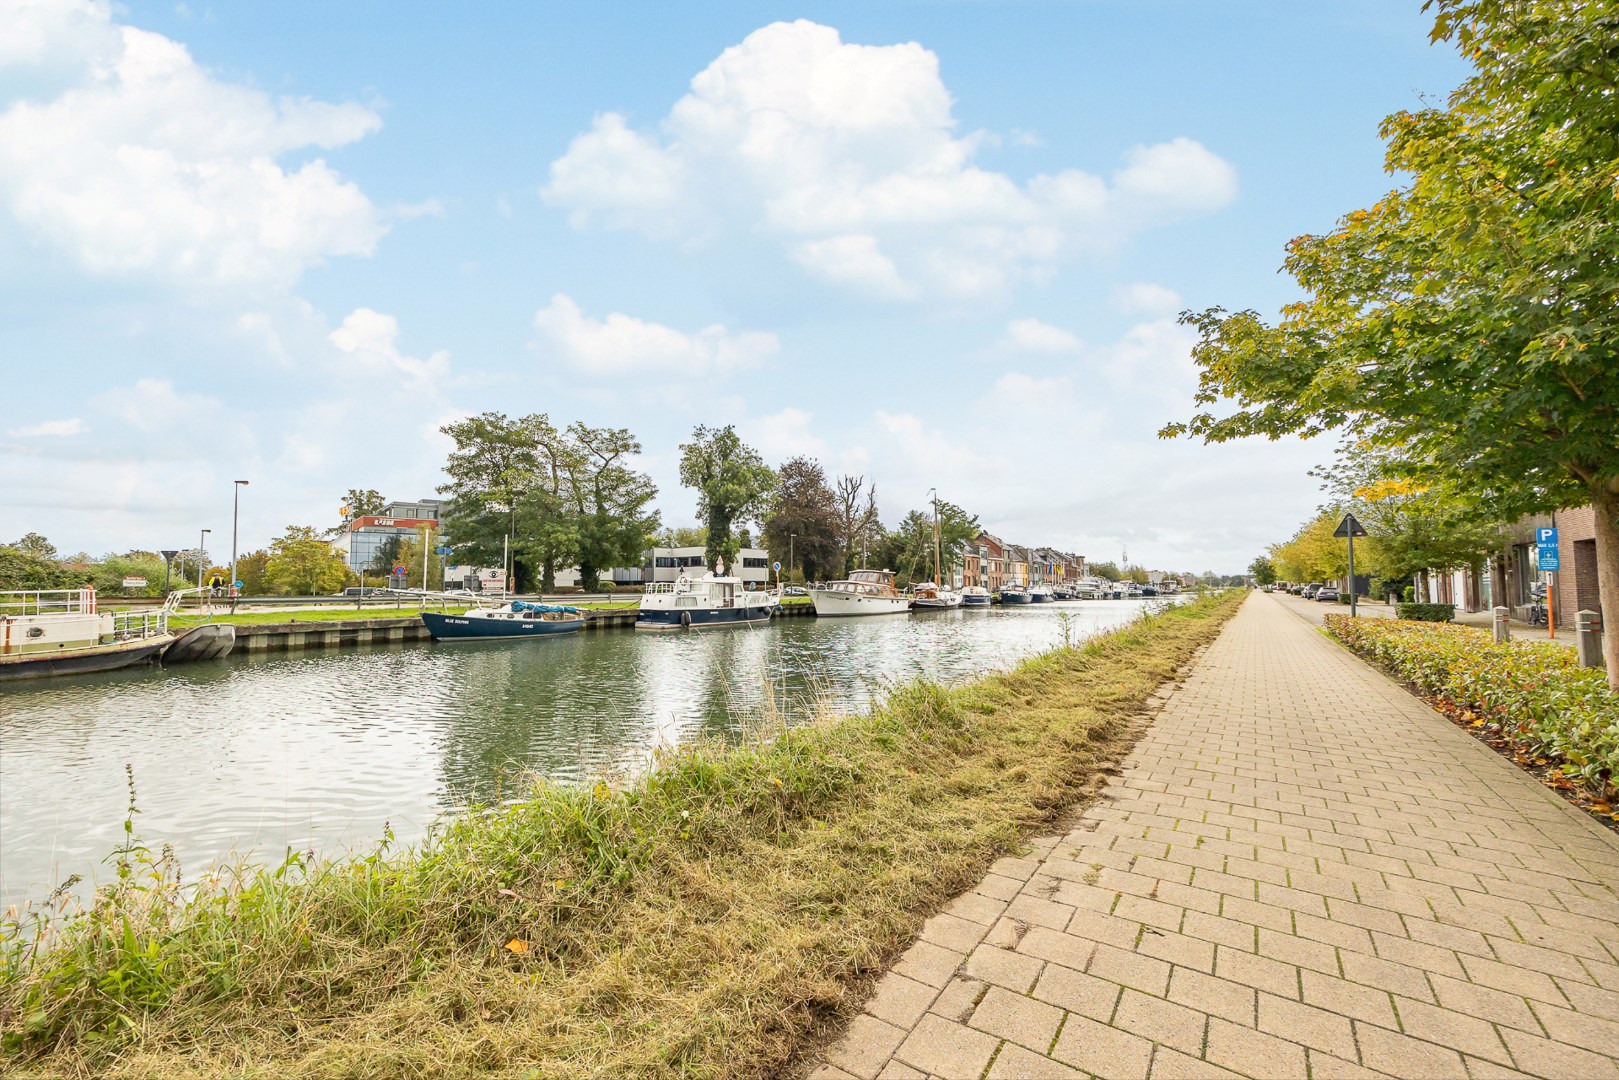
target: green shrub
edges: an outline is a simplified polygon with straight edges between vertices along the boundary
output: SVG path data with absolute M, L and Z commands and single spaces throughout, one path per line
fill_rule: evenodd
M 1397 606 L 1397 617 L 1402 620 L 1428 622 L 1437 622 L 1448 623 L 1454 620 L 1455 604 L 1441 604 L 1413 603 L 1408 601 Z
M 1404 602 L 1411 603 L 1415 601 L 1415 587 L 1407 585 L 1403 588 L 1401 596 Z
M 1565 775 L 1584 784 L 1602 798 L 1615 797 L 1614 783 L 1619 774 L 1619 695 L 1608 689 L 1603 671 L 1578 667 L 1575 651 L 1557 643 L 1521 641 L 1498 643 L 1485 631 L 1453 625 L 1371 619 L 1352 620 L 1342 615 L 1327 615 L 1325 631 L 1351 649 L 1417 689 L 1470 714 L 1473 727 L 1484 727 L 1530 760 L 1555 762 Z

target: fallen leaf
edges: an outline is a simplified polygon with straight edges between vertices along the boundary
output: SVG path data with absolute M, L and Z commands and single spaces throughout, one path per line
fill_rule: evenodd
M 506 944 L 505 948 L 515 954 L 523 954 L 529 951 L 531 947 L 530 943 L 525 940 L 517 938 L 513 938 Z
M 1612 809 L 1608 803 L 1602 802 L 1595 802 L 1588 805 L 1590 809 L 1597 812 L 1608 812 Z

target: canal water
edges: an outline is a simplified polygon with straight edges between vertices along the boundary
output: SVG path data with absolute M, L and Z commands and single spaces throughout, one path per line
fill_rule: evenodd
M 0 907 L 45 896 L 71 873 L 103 882 L 113 875 L 105 856 L 122 841 L 129 766 L 138 794 L 137 832 L 153 847 L 171 842 L 189 873 L 232 854 L 279 860 L 288 848 L 334 852 L 375 842 L 389 826 L 402 841 L 416 840 L 442 812 L 518 795 L 533 774 L 571 782 L 637 770 L 655 748 L 706 734 L 731 735 L 773 704 L 793 719 L 821 701 L 843 710 L 862 709 L 888 685 L 920 676 L 954 682 L 1008 666 L 1022 658 L 1122 624 L 1153 600 L 1081 602 L 850 619 L 782 619 L 757 628 L 659 634 L 607 631 L 535 641 L 400 645 L 327 652 L 260 655 L 0 687 Z

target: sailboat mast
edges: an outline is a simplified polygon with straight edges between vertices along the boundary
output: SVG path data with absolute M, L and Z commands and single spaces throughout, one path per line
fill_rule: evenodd
M 945 588 L 942 576 L 940 537 L 939 503 L 936 489 L 933 489 L 934 528 L 935 550 L 935 571 L 934 580 L 940 591 Z

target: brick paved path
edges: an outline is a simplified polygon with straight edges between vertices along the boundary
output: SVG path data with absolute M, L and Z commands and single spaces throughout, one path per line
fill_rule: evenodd
M 1068 835 L 1036 842 L 1029 857 L 1002 859 L 978 887 L 933 918 L 814 1074 L 816 1080 L 856 1077 L 1313 1077 L 1619 1077 L 1619 841 L 1312 629 L 1274 597 L 1252 597 L 1167 703 L 1107 794 Z

